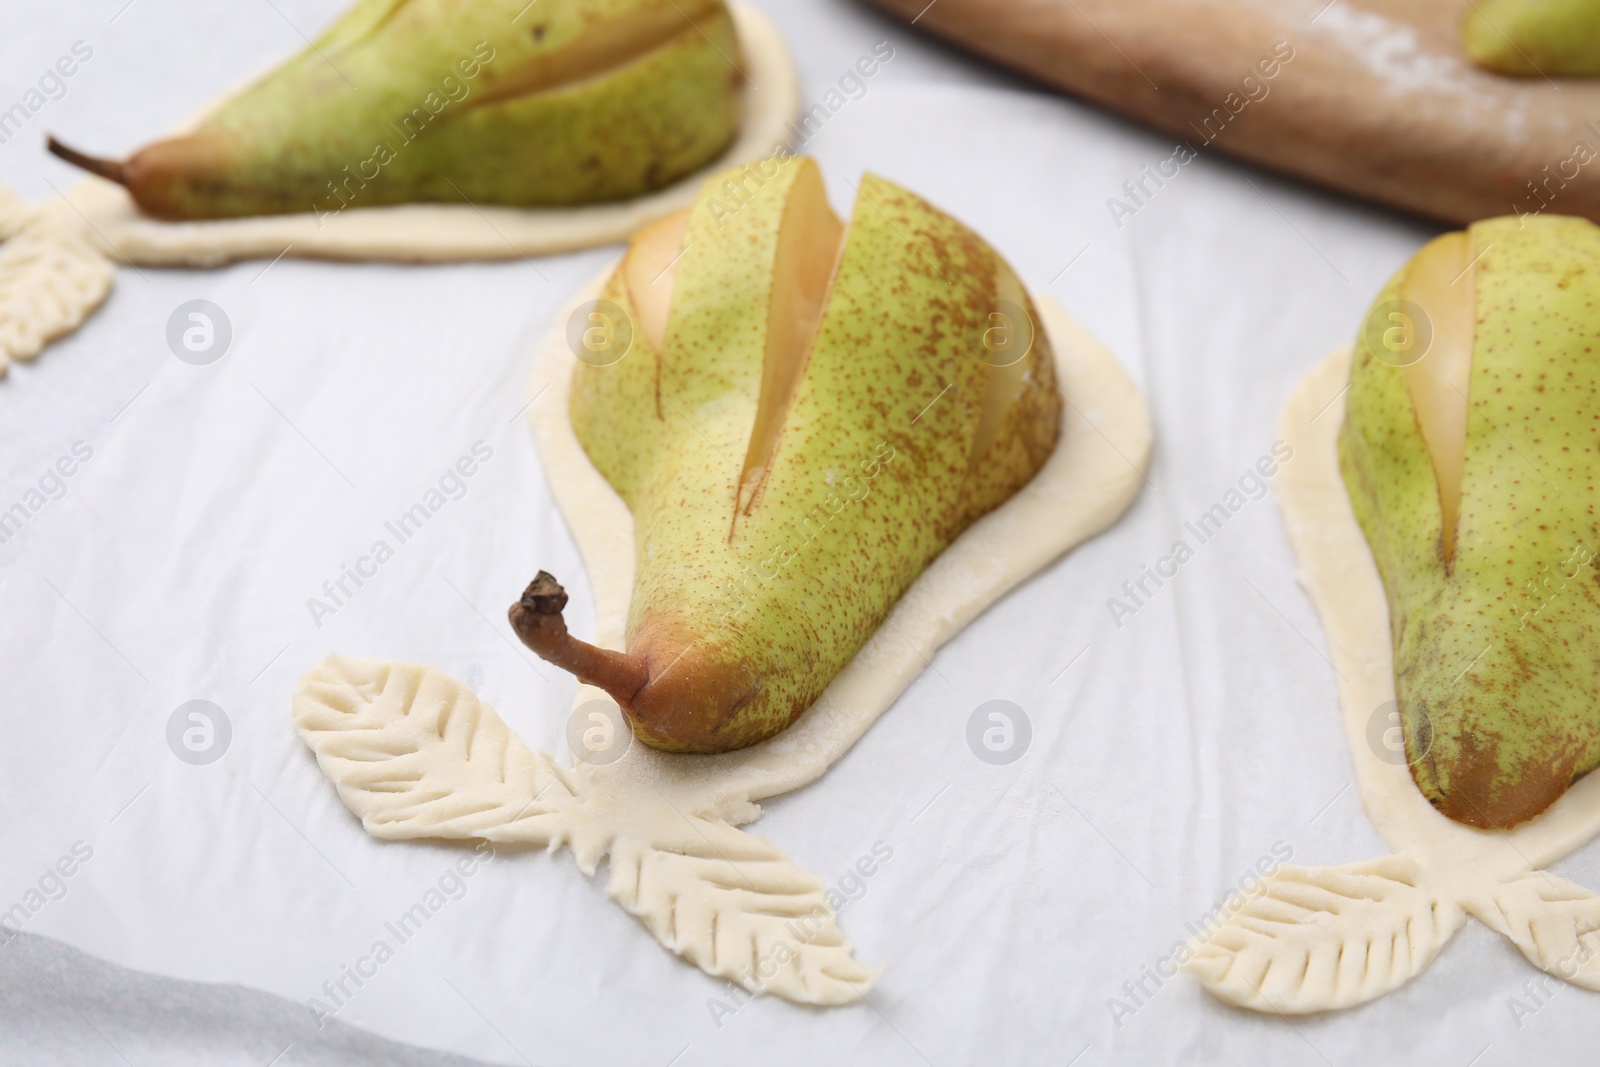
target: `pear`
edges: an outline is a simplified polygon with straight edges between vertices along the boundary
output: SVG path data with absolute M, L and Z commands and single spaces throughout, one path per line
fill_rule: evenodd
M 1488 220 L 1430 242 L 1399 272 L 1382 293 L 1354 350 L 1339 459 L 1349 495 L 1385 586 L 1390 613 L 1396 689 L 1408 762 L 1419 789 L 1444 815 L 1469 825 L 1502 829 L 1534 817 L 1559 798 L 1575 778 L 1600 765 L 1600 585 L 1596 569 L 1596 488 L 1600 459 L 1600 228 L 1578 217 L 1532 216 Z
M 428 201 L 504 205 L 566 205 L 625 198 L 656 189 L 709 163 L 732 141 L 739 119 L 739 44 L 723 0 L 449 0 L 362 0 L 306 50 L 227 101 L 189 133 L 148 145 L 123 162 L 99 160 L 50 141 L 56 155 L 125 186 L 144 213 L 167 219 L 203 219 L 298 212 L 333 213 L 345 207 Z
M 1595 0 L 1476 0 L 1468 6 L 1462 28 L 1467 53 L 1476 64 L 1492 71 L 1513 76 L 1600 76 L 1600 3 Z
M 1048 337 L 1033 327 L 1033 304 L 1011 268 L 973 231 L 905 189 L 872 174 L 863 177 L 848 226 L 832 213 L 816 163 L 787 156 L 709 178 L 692 207 L 638 234 L 601 294 L 627 311 L 634 328 L 633 350 L 616 364 L 579 364 L 568 396 L 571 422 L 587 454 L 629 507 L 634 520 L 636 572 L 623 652 L 595 648 L 569 635 L 560 613 L 567 597 L 555 579 L 542 571 L 509 612 L 514 629 L 535 652 L 613 695 L 643 743 L 674 752 L 719 752 L 751 745 L 777 734 L 805 711 L 883 622 L 898 598 L 957 535 L 1028 482 L 1055 448 L 1062 406 Z

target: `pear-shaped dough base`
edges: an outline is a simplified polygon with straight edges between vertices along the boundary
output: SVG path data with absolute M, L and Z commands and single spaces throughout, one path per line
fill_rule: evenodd
M 1231 898 L 1204 939 L 1192 943 L 1188 967 L 1215 996 L 1239 1006 L 1276 1014 L 1303 1014 L 1356 1005 L 1388 993 L 1424 970 L 1469 914 L 1510 939 L 1536 967 L 1576 984 L 1600 991 L 1600 896 L 1542 870 L 1600 833 L 1600 775 L 1586 776 L 1540 816 L 1509 831 L 1483 831 L 1453 821 L 1435 811 L 1414 783 L 1401 749 L 1373 742 L 1373 723 L 1395 704 L 1392 652 L 1386 595 L 1372 556 L 1354 515 L 1336 457 L 1349 373 L 1349 351 L 1334 352 L 1305 377 L 1286 406 L 1279 432 L 1297 457 L 1282 469 L 1277 488 L 1304 585 L 1320 615 L 1337 675 L 1343 717 L 1363 807 L 1394 856 L 1338 867 L 1283 867 L 1252 894 Z
M 351 208 L 319 218 L 315 213 L 185 222 L 156 220 L 140 213 L 124 188 L 101 178 L 89 178 L 72 187 L 65 196 L 27 209 L 30 219 L 15 238 L 5 227 L 13 197 L 0 188 L 0 281 L 0 374 L 12 359 L 31 359 L 51 340 L 74 330 L 102 302 L 110 288 L 113 265 L 213 267 L 244 259 L 271 259 L 281 256 L 361 261 L 448 262 L 516 259 L 554 254 L 625 241 L 638 227 L 691 204 L 704 177 L 715 170 L 765 159 L 790 139 L 789 126 L 799 113 L 799 84 L 793 58 L 775 26 L 757 8 L 735 0 L 730 6 L 746 61 L 741 128 L 734 144 L 706 167 L 657 192 L 626 201 L 564 208 L 521 208 L 459 204 L 422 204 Z
M 714 756 L 672 756 L 634 743 L 616 763 L 563 765 L 530 750 L 467 687 L 426 666 L 331 657 L 304 676 L 294 700 L 295 726 L 346 803 L 370 833 L 383 838 L 476 838 L 567 846 L 586 873 L 610 857 L 609 895 L 643 923 L 662 944 L 704 970 L 749 989 L 819 1006 L 847 1003 L 866 993 L 874 973 L 856 960 L 825 901 L 823 880 L 795 866 L 776 845 L 734 828 L 759 817 L 757 801 L 798 788 L 821 776 L 895 700 L 944 642 L 1019 582 L 1116 521 L 1136 496 L 1150 449 L 1150 423 L 1143 400 L 1114 359 L 1048 298 L 1036 298 L 1057 358 L 1058 376 L 1069 405 L 1057 450 L 1028 486 L 953 541 L 896 604 L 889 618 L 807 712 L 782 734 L 751 748 Z M 597 605 L 597 645 L 619 648 L 634 576 L 631 514 L 585 456 L 560 400 L 530 405 L 530 420 L 552 490 L 582 552 Z M 574 363 L 563 328 L 574 309 L 599 291 L 598 279 L 558 316 L 530 384 L 530 395 L 565 398 Z M 580 685 L 577 704 L 605 696 Z

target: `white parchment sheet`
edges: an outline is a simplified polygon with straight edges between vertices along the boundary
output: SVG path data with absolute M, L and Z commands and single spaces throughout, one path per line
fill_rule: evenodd
M 304 1003 L 387 938 L 396 948 L 337 1014 L 387 1037 L 509 1064 L 964 1063 L 1423 1063 L 1574 1062 L 1592 1044 L 1593 994 L 1522 988 L 1538 976 L 1500 937 L 1470 925 L 1419 980 L 1380 1002 L 1336 1016 L 1288 1021 L 1225 1009 L 1186 976 L 1159 978 L 1158 961 L 1261 862 L 1342 863 L 1382 851 L 1356 800 L 1322 632 L 1297 579 L 1274 499 L 1254 473 L 1292 386 L 1328 349 L 1350 339 L 1372 294 L 1431 232 L 1427 227 L 1201 153 L 1115 221 L 1106 202 L 1173 153 L 1173 142 L 1066 100 L 981 84 L 974 67 L 848 3 L 771 9 L 801 59 L 807 102 L 820 100 L 859 55 L 890 39 L 897 54 L 811 141 L 841 212 L 866 167 L 905 184 L 971 224 L 1114 352 L 1148 396 L 1157 436 L 1149 484 L 1123 522 L 1007 597 L 946 647 L 891 711 L 818 784 L 772 803 L 754 828 L 837 887 L 860 959 L 888 967 L 868 1003 L 824 1013 L 764 999 L 728 1012 L 725 988 L 663 950 L 563 856 L 373 841 L 346 810 L 290 727 L 293 682 L 328 651 L 427 662 L 473 684 L 532 747 L 562 751 L 574 682 L 516 646 L 503 612 L 540 566 L 564 578 L 577 632 L 591 623 L 586 577 L 550 497 L 519 410 L 533 349 L 556 310 L 616 249 L 526 263 L 429 268 L 252 262 L 213 272 L 122 271 L 111 303 L 78 334 L 0 383 L 0 510 L 21 499 L 82 442 L 62 489 L 0 551 L 0 911 L 48 886 L 25 928 L 131 967 L 192 979 L 239 982 Z M 0 150 L 0 179 L 38 198 L 71 178 L 34 143 L 48 127 L 94 149 L 128 148 L 249 71 L 300 45 L 271 5 L 234 18 L 169 0 L 45 14 L 0 44 L 0 106 L 80 37 L 97 49 L 64 95 Z M 214 302 L 232 325 L 228 351 L 208 366 L 182 363 L 167 350 L 168 316 L 197 298 Z M 1014 701 L 1032 724 L 1030 748 L 1013 764 L 986 764 L 967 746 L 968 717 L 989 700 Z M 221 707 L 232 733 L 220 759 L 197 766 L 173 754 L 168 722 L 194 699 Z M 1192 550 L 1176 576 L 1132 599 L 1124 591 L 1184 539 Z M 189 20 L 215 44 L 180 62 L 152 58 Z M 1234 490 L 1246 501 L 1203 543 L 1184 526 Z M 443 502 L 403 543 L 387 526 L 433 490 Z M 333 602 L 327 592 L 381 540 L 393 553 Z M 443 901 L 400 945 L 388 925 L 433 892 Z M 1557 868 L 1593 886 L 1600 853 L 1591 846 Z M 338 5 L 280 5 L 309 34 Z M 76 848 L 93 853 L 58 882 L 45 873 Z

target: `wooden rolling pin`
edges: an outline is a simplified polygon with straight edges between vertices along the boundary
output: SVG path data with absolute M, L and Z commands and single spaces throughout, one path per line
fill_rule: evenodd
M 1167 132 L 1196 151 L 1224 153 L 1365 198 L 1456 224 L 1492 216 L 1546 212 L 1600 218 L 1600 79 L 1518 79 L 1484 72 L 1469 62 L 1461 48 L 1462 0 L 1052 0 L 873 0 L 873 4 L 963 48 Z

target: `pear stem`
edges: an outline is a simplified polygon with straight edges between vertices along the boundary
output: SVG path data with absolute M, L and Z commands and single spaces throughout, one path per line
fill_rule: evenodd
M 632 699 L 649 682 L 649 671 L 642 659 L 634 655 L 603 649 L 573 637 L 568 633 L 562 613 L 568 599 L 565 590 L 553 576 L 541 570 L 507 612 L 512 627 L 524 644 L 545 660 L 577 676 L 581 682 L 601 688 L 625 707 L 630 706 Z
M 98 176 L 120 184 L 125 184 L 125 164 L 119 161 L 108 160 L 90 156 L 63 144 L 47 134 L 47 148 L 50 153 L 71 164 Z

